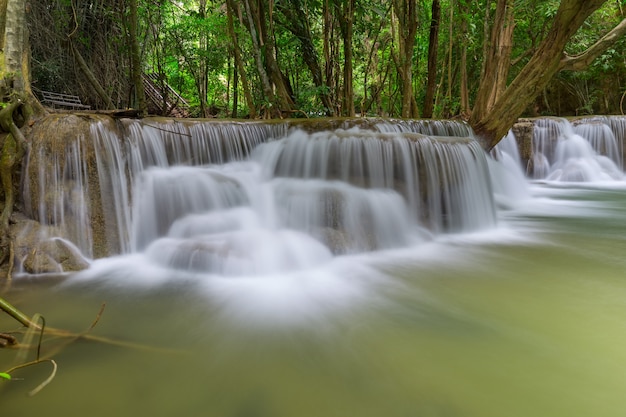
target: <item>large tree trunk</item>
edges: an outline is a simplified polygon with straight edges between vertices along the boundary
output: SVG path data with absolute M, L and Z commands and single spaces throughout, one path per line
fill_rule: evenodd
M 28 37 L 28 32 L 26 20 L 26 3 L 22 0 L 0 0 L 0 48 L 0 83 L 4 84 L 5 88 L 30 92 L 30 79 Z
M 498 0 L 494 20 L 491 31 L 491 36 L 488 42 L 487 54 L 484 58 L 485 65 L 483 75 L 474 106 L 474 112 L 481 114 L 486 114 L 492 109 L 497 99 L 501 96 L 505 89 L 511 60 L 512 44 L 512 40 L 514 25 L 513 0 Z
M 38 104 L 30 89 L 30 56 L 26 18 L 26 6 L 24 0 L 0 0 L 0 101 L 2 101 L 0 115 L 0 178 L 2 185 L 2 193 L 4 198 L 2 210 L 0 217 L 0 264 L 4 263 L 10 251 L 9 222 L 12 214 L 15 201 L 15 179 L 23 156 L 27 147 L 27 143 L 20 129 L 30 115 L 33 105 Z
M 488 150 L 492 149 L 508 131 L 522 113 L 543 90 L 561 67 L 561 63 L 564 58 L 564 49 L 567 43 L 586 19 L 590 15 L 603 4 L 604 0 L 562 0 L 552 25 L 545 38 L 540 44 L 537 50 L 515 79 L 495 101 L 494 105 L 489 109 L 485 102 L 474 108 L 470 119 L 470 123 L 478 137 L 483 141 L 483 147 Z M 493 75 L 486 71 L 486 75 L 481 80 L 480 91 L 487 89 L 486 83 L 494 83 Z

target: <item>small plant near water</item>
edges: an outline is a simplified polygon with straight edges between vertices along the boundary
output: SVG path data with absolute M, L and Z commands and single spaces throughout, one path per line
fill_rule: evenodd
M 25 336 L 18 356 L 19 359 L 26 355 L 29 346 L 35 334 L 39 334 L 37 345 L 36 356 L 35 360 L 21 363 L 9 369 L 4 372 L 0 372 L 0 378 L 11 381 L 17 379 L 12 376 L 12 373 L 20 369 L 41 364 L 42 363 L 48 363 L 52 364 L 52 371 L 48 377 L 36 387 L 28 392 L 29 396 L 33 396 L 39 392 L 53 380 L 56 374 L 57 368 L 56 362 L 52 359 L 41 359 L 41 346 L 45 329 L 45 318 L 39 314 L 35 314 L 31 320 L 32 323 L 42 322 L 38 329 L 34 327 L 30 327 Z M 15 345 L 19 343 L 10 335 L 6 335 L 3 339 L 9 341 L 7 344 Z M 4 302 L 4 300 L 0 298 L 0 302 Z
M 57 363 L 51 358 L 52 354 L 47 357 L 41 357 L 41 350 L 44 334 L 48 334 L 65 338 L 71 342 L 83 338 L 92 339 L 107 342 L 107 339 L 92 337 L 88 337 L 87 333 L 93 329 L 101 317 L 105 304 L 103 304 L 96 318 L 89 328 L 82 333 L 74 333 L 63 330 L 46 328 L 46 323 L 44 317 L 39 314 L 35 314 L 31 319 L 4 299 L 0 296 L 0 309 L 16 320 L 26 328 L 23 339 L 20 342 L 13 334 L 7 333 L 0 333 L 0 347 L 7 348 L 18 348 L 17 362 L 18 364 L 0 373 L 0 382 L 14 381 L 20 379 L 14 377 L 14 373 L 21 369 L 47 363 L 52 364 L 52 371 L 46 379 L 28 393 L 29 396 L 33 396 L 39 392 L 53 380 L 56 374 L 57 368 Z M 27 361 L 26 358 L 29 352 L 36 347 L 36 356 L 34 360 Z M 32 343 L 36 335 L 38 335 L 38 340 L 36 345 Z

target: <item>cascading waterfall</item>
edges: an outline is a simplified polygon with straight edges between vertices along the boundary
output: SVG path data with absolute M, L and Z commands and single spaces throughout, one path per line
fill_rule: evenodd
M 529 169 L 534 179 L 546 179 L 552 181 L 585 182 L 592 181 L 609 181 L 620 180 L 624 177 L 621 168 L 623 164 L 623 148 L 622 141 L 617 139 L 609 124 L 598 120 L 581 120 L 574 126 L 565 119 L 554 119 L 549 118 L 536 120 L 533 138 L 533 157 L 529 164 Z
M 596 120 L 590 121 L 586 120 L 573 126 L 573 132 L 578 135 L 586 139 L 590 144 L 592 148 L 597 154 L 606 156 L 620 168 L 623 168 L 623 144 L 617 140 L 612 130 L 608 124 Z
M 429 233 L 474 230 L 495 225 L 495 217 L 484 153 L 476 142 L 463 138 L 433 138 L 417 134 L 390 134 L 356 129 L 309 134 L 297 129 L 284 138 L 259 145 L 248 161 L 198 167 L 155 168 L 144 171 L 135 187 L 133 208 L 135 251 L 144 250 L 152 261 L 166 267 L 218 275 L 242 275 L 276 273 L 311 267 L 330 260 L 332 255 L 402 247 L 419 242 Z
M 25 212 L 48 229 L 38 238 L 60 237 L 74 243 L 86 258 L 97 258 L 122 253 L 130 253 L 133 242 L 130 234 L 133 229 L 131 218 L 132 186 L 141 172 L 153 167 L 215 163 L 246 158 L 252 149 L 269 138 L 282 136 L 286 130 L 286 125 L 266 123 L 236 123 L 228 122 L 206 123 L 169 121 L 150 121 L 122 120 L 117 123 L 106 117 L 81 118 L 74 116 L 53 115 L 41 123 L 25 166 L 24 197 Z
M 51 229 L 51 236 L 44 235 L 36 237 L 42 240 L 54 236 L 66 239 L 74 243 L 86 257 L 93 257 L 93 231 L 91 225 L 91 215 L 90 204 L 88 200 L 91 188 L 87 166 L 83 161 L 88 160 L 86 139 L 84 134 L 77 134 L 73 140 L 63 143 L 59 146 L 43 146 L 33 149 L 28 156 L 25 172 L 29 172 L 31 166 L 37 166 L 33 173 L 34 180 L 24 181 L 23 190 L 25 211 L 29 213 L 43 225 Z
M 269 171 L 269 175 L 290 178 L 337 180 L 363 188 L 396 190 L 402 194 L 412 216 L 429 230 L 438 233 L 445 231 L 467 231 L 492 226 L 495 215 L 484 154 L 478 143 L 468 138 L 434 137 L 413 133 L 380 133 L 355 129 L 309 134 L 295 132 L 288 138 L 270 143 L 258 149 L 255 155 Z
M 530 197 L 530 192 L 527 181 L 523 170 L 517 142 L 514 133 L 511 131 L 502 139 L 492 151 L 493 158 L 489 160 L 489 166 L 495 199 L 500 207 L 510 207 L 519 201 Z
M 117 254 L 142 253 L 155 264 L 169 268 L 216 274 L 242 274 L 267 273 L 308 267 L 339 254 L 350 254 L 409 246 L 440 233 L 474 231 L 495 226 L 495 213 L 485 154 L 464 123 L 429 121 L 394 122 L 362 119 L 351 129 L 349 120 L 340 121 L 342 127 L 329 130 L 301 121 L 243 123 L 145 120 L 114 120 L 98 117 L 78 120 L 84 135 L 63 138 L 61 149 L 52 149 L 44 142 L 36 147 L 25 169 L 39 180 L 27 182 L 25 202 L 33 217 L 45 225 L 60 225 L 60 231 L 49 232 L 72 241 L 87 258 L 99 258 Z M 57 119 L 46 130 L 56 127 Z

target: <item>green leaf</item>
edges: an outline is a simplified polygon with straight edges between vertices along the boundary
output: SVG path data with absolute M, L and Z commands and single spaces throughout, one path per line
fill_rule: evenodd
M 11 375 L 7 373 L 0 372 L 0 378 L 5 378 L 3 379 L 11 380 Z

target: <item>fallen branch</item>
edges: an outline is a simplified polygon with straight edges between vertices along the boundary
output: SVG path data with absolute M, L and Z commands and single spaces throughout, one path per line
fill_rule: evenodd
M 32 322 L 42 321 L 42 325 L 40 327 L 38 344 L 37 345 L 37 354 L 35 360 L 17 365 L 1 373 L 0 376 L 5 379 L 9 380 L 13 379 L 12 373 L 16 370 L 46 362 L 52 363 L 53 369 L 50 375 L 45 380 L 27 394 L 31 396 L 35 395 L 39 392 L 53 380 L 56 374 L 57 369 L 57 365 L 55 361 L 51 359 L 41 359 L 41 347 L 45 326 L 45 320 L 43 316 L 36 314 L 31 321 Z M 32 337 L 32 331 L 27 335 L 27 339 Z
M 103 303 L 95 319 L 88 329 L 80 333 L 73 332 L 61 329 L 47 327 L 45 330 L 45 335 L 68 339 L 68 344 L 78 340 L 84 340 L 108 344 L 121 347 L 170 353 L 178 353 L 178 350 L 166 349 L 158 349 L 153 347 L 135 343 L 116 340 L 105 337 L 97 336 L 88 333 L 93 329 L 100 319 L 106 305 Z M 34 321 L 3 298 L 0 296 L 0 309 L 12 317 L 26 328 L 34 330 L 41 330 L 41 326 Z M 15 348 L 30 347 L 28 343 L 23 342 L 18 344 L 7 344 L 6 348 Z M 20 333 L 19 331 L 14 333 Z

